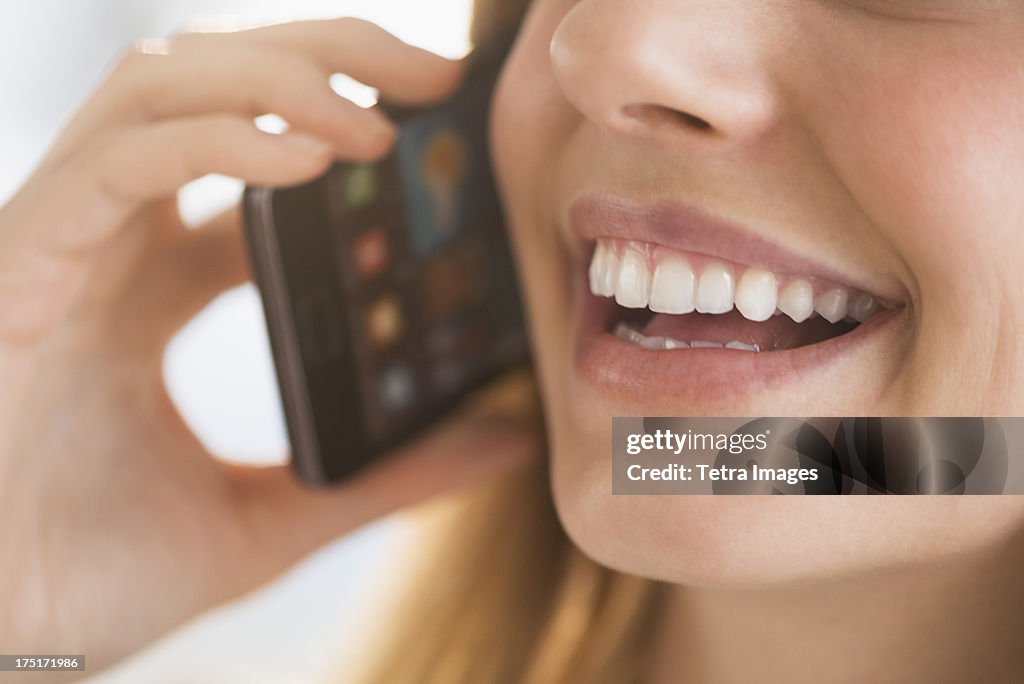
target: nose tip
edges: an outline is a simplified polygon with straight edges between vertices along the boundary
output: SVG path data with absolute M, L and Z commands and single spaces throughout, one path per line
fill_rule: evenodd
M 677 6 L 673 12 L 623 11 L 620 3 L 586 0 L 571 9 L 555 31 L 549 48 L 552 68 L 565 97 L 581 113 L 601 127 L 633 136 L 654 137 L 665 143 L 689 141 L 698 138 L 728 139 L 735 142 L 759 138 L 775 124 L 779 111 L 766 70 L 758 54 L 757 45 L 742 22 L 712 31 L 694 11 L 686 12 Z

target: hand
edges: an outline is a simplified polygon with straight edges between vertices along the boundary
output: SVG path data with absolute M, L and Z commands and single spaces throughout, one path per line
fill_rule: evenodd
M 182 184 L 214 171 L 258 184 L 287 185 L 309 180 L 323 172 L 333 159 L 372 160 L 385 154 L 394 140 L 394 128 L 376 110 L 364 110 L 332 93 L 328 75 L 339 71 L 378 88 L 391 100 L 422 104 L 450 93 L 461 77 L 461 65 L 408 46 L 371 24 L 349 19 L 280 25 L 232 34 L 178 36 L 158 54 L 128 53 L 72 122 L 28 183 L 0 212 L 0 606 L 0 642 L 9 653 L 84 653 L 93 672 L 139 648 L 195 614 L 266 582 L 312 549 L 368 521 L 445 489 L 489 477 L 520 462 L 537 448 L 536 432 L 514 418 L 464 416 L 334 491 L 311 491 L 300 486 L 287 468 L 249 469 L 214 462 L 180 419 L 162 384 L 161 359 L 168 339 L 213 297 L 247 277 L 237 209 L 194 231 L 182 227 L 174 198 Z M 253 116 L 274 111 L 290 122 L 290 132 L 271 136 L 253 126 Z

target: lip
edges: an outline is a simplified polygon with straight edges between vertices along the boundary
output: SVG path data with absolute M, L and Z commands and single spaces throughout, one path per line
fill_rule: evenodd
M 584 312 L 577 331 L 576 371 L 579 376 L 606 395 L 618 396 L 633 405 L 668 400 L 693 406 L 743 397 L 798 381 L 809 374 L 824 371 L 828 366 L 872 345 L 880 350 L 894 344 L 905 309 L 892 310 L 878 315 L 846 334 L 822 342 L 793 349 L 767 352 L 751 352 L 711 348 L 676 350 L 649 350 L 623 340 L 604 330 L 604 319 L 595 299 L 581 282 L 580 295 L 591 299 L 579 303 Z
M 782 273 L 808 275 L 832 280 L 871 293 L 882 301 L 905 302 L 897 288 L 884 288 L 802 256 L 736 226 L 687 207 L 665 202 L 644 205 L 606 195 L 581 199 L 570 207 L 570 227 L 576 238 L 575 251 L 577 261 L 574 280 L 576 315 L 575 369 L 579 377 L 605 395 L 636 405 L 673 401 L 692 407 L 726 402 L 805 380 L 809 374 L 826 372 L 829 366 L 857 355 L 866 360 L 898 346 L 901 324 L 907 320 L 907 307 L 898 305 L 869 319 L 851 332 L 817 343 L 790 349 L 759 353 L 715 348 L 675 350 L 649 350 L 618 338 L 608 331 L 610 300 L 594 296 L 589 290 L 586 259 L 597 237 L 631 239 L 704 254 Z
M 742 227 L 689 206 L 670 201 L 644 203 L 609 194 L 584 196 L 572 203 L 569 209 L 569 228 L 575 238 L 574 251 L 576 258 L 582 261 L 589 258 L 596 238 L 614 238 L 650 243 L 682 251 L 688 251 L 786 275 L 815 277 L 845 285 L 870 294 L 890 308 L 896 308 L 907 300 L 906 292 L 900 285 L 884 277 L 865 277 L 798 253 Z

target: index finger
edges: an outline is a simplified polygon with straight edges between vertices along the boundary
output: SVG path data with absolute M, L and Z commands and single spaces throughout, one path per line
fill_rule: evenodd
M 449 94 L 459 83 L 463 74 L 463 62 L 451 60 L 406 43 L 372 22 L 347 17 L 336 19 L 288 22 L 232 33 L 232 39 L 301 52 L 310 56 L 331 72 L 343 73 L 358 81 L 378 89 L 385 98 L 398 104 L 428 104 Z M 175 41 L 202 41 L 214 34 L 182 34 Z

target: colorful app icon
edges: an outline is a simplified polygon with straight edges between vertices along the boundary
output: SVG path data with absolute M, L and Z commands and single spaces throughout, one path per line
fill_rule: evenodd
M 384 372 L 380 379 L 379 388 L 379 399 L 382 406 L 389 411 L 400 411 L 410 406 L 414 398 L 415 392 L 415 386 L 413 376 L 409 369 L 404 366 L 393 366 Z
M 353 168 L 348 172 L 344 189 L 347 202 L 350 207 L 361 208 L 373 202 L 378 193 L 378 181 L 376 168 L 369 165 L 361 165 Z
M 403 132 L 398 148 L 400 165 L 406 188 L 406 207 L 412 245 L 418 254 L 431 254 L 444 245 L 462 230 L 466 221 L 466 210 L 464 198 L 473 168 L 472 152 L 461 133 L 447 122 L 433 118 L 411 124 Z
M 403 330 L 403 316 L 401 306 L 397 298 L 393 295 L 387 295 L 378 299 L 367 308 L 365 316 L 365 325 L 370 342 L 377 348 L 384 348 L 393 345 L 401 335 Z
M 433 213 L 433 222 L 438 232 L 444 237 L 452 235 L 456 229 L 459 192 L 468 167 L 468 154 L 462 137 L 453 129 L 444 129 L 439 131 L 430 139 L 425 147 L 421 164 L 421 175 L 430 196 Z
M 357 271 L 360 276 L 367 279 L 377 276 L 387 268 L 390 255 L 386 236 L 384 231 L 379 228 L 375 228 L 358 237 L 353 246 L 354 259 Z

